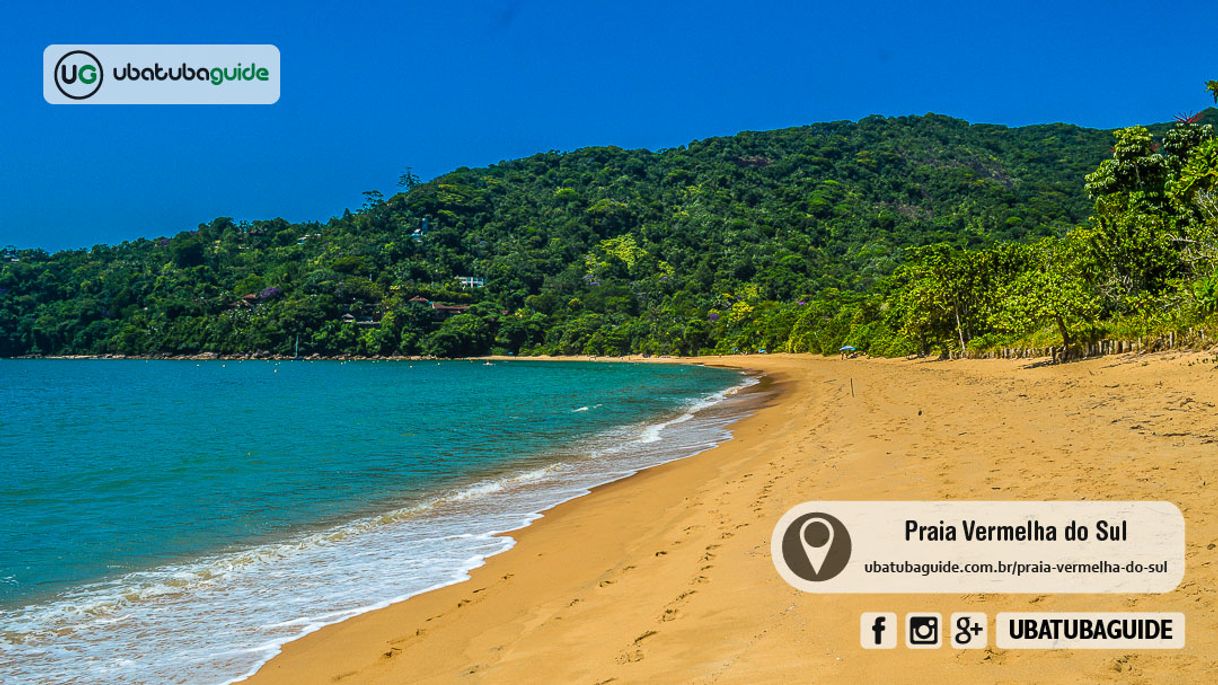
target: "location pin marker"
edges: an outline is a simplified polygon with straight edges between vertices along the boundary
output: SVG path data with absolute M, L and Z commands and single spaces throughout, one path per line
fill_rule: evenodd
M 818 575 L 832 546 L 834 535 L 833 525 L 825 518 L 815 516 L 804 522 L 800 530 L 799 539 L 814 573 Z

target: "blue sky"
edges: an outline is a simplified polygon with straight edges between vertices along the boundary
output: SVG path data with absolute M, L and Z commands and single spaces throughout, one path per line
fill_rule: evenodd
M 594 145 L 665 148 L 703 137 L 866 116 L 941 113 L 976 121 L 1014 125 L 1062 121 L 1099 128 L 1159 121 L 1209 105 L 1202 83 L 1218 77 L 1212 30 L 1218 23 L 1218 2 L 1130 3 L 739 2 L 629 2 L 599 3 L 486 0 L 423 3 L 403 1 L 302 7 L 251 2 L 169 3 L 5 3 L 0 19 L 0 244 L 61 249 L 176 233 L 216 217 L 323 219 L 362 203 L 361 190 L 390 191 L 407 164 L 425 179 L 460 166 L 478 166 L 542 151 Z M 282 50 L 282 99 L 274 106 L 51 106 L 41 99 L 41 51 L 51 43 L 274 43 Z

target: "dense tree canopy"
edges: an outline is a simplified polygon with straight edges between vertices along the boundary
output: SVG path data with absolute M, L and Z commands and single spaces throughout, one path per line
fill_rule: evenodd
M 847 342 L 878 354 L 961 350 L 1050 327 L 1076 337 L 1089 335 L 1099 317 L 1127 316 L 1189 293 L 1199 310 L 1213 306 L 1216 144 L 1207 126 L 1196 122 L 1142 129 L 1107 132 L 1060 124 L 1010 128 L 929 115 L 841 122 L 704 140 L 657 152 L 606 147 L 540 154 L 479 169 L 462 168 L 425 183 L 406 168 L 393 198 L 369 191 L 363 208 L 326 221 L 294 224 L 278 219 L 240 223 L 223 217 L 176 236 L 55 253 L 7 248 L 0 262 L 0 357 L 30 354 L 175 354 L 203 352 L 293 354 L 336 354 L 457 356 L 487 353 L 676 353 L 782 350 L 828 352 Z

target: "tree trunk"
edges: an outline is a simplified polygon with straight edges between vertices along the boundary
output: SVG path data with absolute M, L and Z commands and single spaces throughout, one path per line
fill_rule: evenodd
M 1055 317 L 1058 328 L 1063 340 L 1063 350 L 1062 361 L 1068 361 L 1070 357 L 1071 342 L 1068 330 L 1063 318 L 1059 315 Z
M 961 357 L 963 358 L 967 352 L 965 340 L 958 308 L 954 308 L 955 319 L 957 326 L 957 330 L 961 347 Z

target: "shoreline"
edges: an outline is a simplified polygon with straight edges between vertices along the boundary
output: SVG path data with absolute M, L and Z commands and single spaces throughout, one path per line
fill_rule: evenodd
M 636 477 L 648 471 L 696 457 L 734 438 L 730 433 L 725 440 L 705 449 L 650 464 L 613 478 L 582 488 L 582 492 L 577 493 L 532 512 L 517 525 L 490 534 L 493 538 L 509 540 L 510 544 L 504 549 L 484 556 L 474 565 L 462 571 L 462 577 L 441 582 L 420 591 L 356 610 L 354 614 L 337 621 L 321 624 L 279 645 L 274 654 L 246 673 L 224 681 L 222 685 L 247 682 L 282 653 L 286 646 L 313 634 L 372 613 L 380 612 L 424 595 L 469 582 L 473 573 L 484 567 L 493 559 L 510 551 L 518 544 L 521 533 L 544 520 L 556 510 L 579 501 L 600 491 Z M 704 365 L 735 370 L 753 381 L 737 383 L 711 395 L 721 395 L 717 400 L 681 415 L 694 420 L 700 413 L 713 410 L 734 397 L 746 398 L 746 407 L 733 413 L 724 428 L 729 428 L 750 417 L 776 393 L 772 388 L 772 380 L 765 373 L 736 366 L 717 364 Z M 597 358 L 547 356 L 540 360 L 554 362 L 575 362 L 598 361 Z M 599 361 L 629 361 L 649 362 L 653 359 L 640 359 L 600 358 Z M 489 357 L 495 361 L 516 359 L 512 357 Z M 748 406 L 747 398 L 754 395 L 752 406 Z M 470 359 L 469 361 L 489 359 L 484 357 Z M 675 359 L 668 359 L 667 363 L 677 363 Z M 673 419 L 662 423 L 668 425 Z
M 813 671 L 834 682 L 929 682 L 964 678 L 1046 682 L 1144 682 L 1155 674 L 1218 679 L 1218 614 L 1211 590 L 1218 518 L 1208 513 L 1206 484 L 1214 481 L 1209 417 L 1218 396 L 1202 353 L 1168 353 L 1150 356 L 1103 357 L 1062 366 L 1035 367 L 1024 361 L 837 360 L 786 355 L 697 358 L 699 362 L 763 372 L 778 393 L 756 412 L 732 425 L 733 438 L 699 455 L 646 469 L 552 508 L 532 524 L 511 534 L 517 544 L 471 572 L 469 579 L 330 625 L 290 643 L 244 683 L 515 682 L 753 682 L 795 678 Z M 1078 499 L 1077 486 L 1085 481 L 1088 499 L 1168 499 L 1180 505 L 1189 527 L 1186 581 L 1167 595 L 895 595 L 807 596 L 779 580 L 767 555 L 770 528 L 785 508 L 808 499 Z M 992 648 L 968 653 L 898 651 L 878 659 L 858 647 L 857 612 L 870 610 L 1009 611 L 1034 607 L 1042 611 L 1175 610 L 1188 612 L 1190 641 L 1183 652 L 1014 652 Z
M 55 600 L 42 609 L 30 606 L 31 625 L 54 625 L 55 611 L 117 606 L 161 581 L 182 589 L 180 577 L 189 576 L 192 590 L 214 595 L 194 608 L 218 616 L 220 625 L 232 625 L 233 639 L 213 644 L 207 633 L 183 625 L 183 631 L 174 631 L 172 621 L 146 621 L 156 610 L 152 603 L 140 602 L 145 611 L 124 612 L 124 625 L 156 638 L 142 641 L 149 648 L 131 649 L 126 655 L 149 664 L 177 664 L 192 645 L 215 653 L 197 674 L 205 682 L 232 682 L 253 672 L 284 644 L 322 626 L 465 579 L 469 571 L 514 544 L 512 532 L 527 526 L 556 505 L 583 496 L 594 488 L 656 464 L 692 456 L 730 438 L 728 426 L 751 410 L 758 379 L 733 372 L 671 369 L 658 375 L 621 366 L 604 372 L 636 380 L 640 388 L 651 387 L 650 378 L 710 378 L 683 391 L 686 384 L 658 387 L 665 394 L 676 388 L 671 401 L 652 408 L 652 400 L 641 395 L 639 409 L 628 411 L 633 400 L 588 424 L 595 432 L 529 452 L 530 458 L 434 489 L 425 499 L 402 500 L 387 510 L 382 506 L 340 522 L 308 527 L 280 540 L 190 558 L 189 562 L 156 567 L 146 579 L 137 571 L 83 586 L 74 603 Z M 265 601 L 249 603 L 258 596 L 241 594 L 265 584 L 268 577 L 298 579 L 303 587 L 316 587 L 320 593 L 280 592 L 270 585 Z M 559 370 L 522 366 L 505 368 L 508 377 L 524 382 Z M 222 573 L 254 563 L 231 581 L 210 583 L 213 568 Z M 256 564 L 260 557 L 276 558 L 282 552 L 300 561 L 293 566 Z M 22 652 L 17 660 L 34 669 L 36 651 Z M 580 384 L 568 399 L 592 397 Z M 68 681 L 75 672 L 66 664 L 58 672 Z M 610 384 L 614 398 L 628 387 Z M 360 584 L 346 583 L 357 572 Z M 602 374 L 585 365 L 583 373 Z M 594 379 L 588 389 L 606 384 Z M 172 668 L 156 672 L 167 678 Z M 463 373 L 486 374 L 480 368 Z
M 553 363 L 596 362 L 683 364 L 735 370 L 757 382 L 750 384 L 740 383 L 723 390 L 724 397 L 699 411 L 711 409 L 734 395 L 757 395 L 755 405 L 744 410 L 727 424 L 731 433 L 726 440 L 701 451 L 655 463 L 614 479 L 588 487 L 585 491 L 533 513 L 533 517 L 516 527 L 495 533 L 493 537 L 510 539 L 513 543 L 504 550 L 482 558 L 480 563 L 467 571 L 464 578 L 438 584 L 414 594 L 389 601 L 333 623 L 324 624 L 279 646 L 275 654 L 248 673 L 225 681 L 222 685 L 256 682 L 267 675 L 263 673 L 294 644 L 311 636 L 365 617 L 390 610 L 422 597 L 465 585 L 473 581 L 475 576 L 498 558 L 516 549 L 527 531 L 561 514 L 562 510 L 591 497 L 642 477 L 650 472 L 697 458 L 735 440 L 735 427 L 752 418 L 770 403 L 778 400 L 782 391 L 772 374 L 750 366 L 723 362 L 720 356 L 708 362 L 696 361 L 707 357 L 644 357 L 637 355 L 610 357 L 587 355 L 545 355 L 534 357 L 517 357 L 502 355 L 488 355 L 482 357 L 443 359 L 422 358 L 423 361 L 540 361 Z M 384 361 L 421 360 L 417 358 L 358 358 L 351 361 Z M 292 674 L 290 682 L 298 682 L 299 674 Z M 736 355 L 747 359 L 750 355 Z
M 314 354 L 300 357 L 259 353 L 237 354 L 204 353 L 180 354 L 127 355 L 117 354 L 51 355 L 24 355 L 12 357 L 0 357 L 0 360 L 85 360 L 186 361 L 469 361 L 543 361 L 566 362 L 579 361 L 596 362 L 633 361 L 661 361 L 697 363 L 696 360 L 710 357 L 682 357 L 669 355 L 653 356 L 634 354 L 621 356 L 585 355 L 536 355 L 532 356 L 488 355 L 469 357 L 438 357 L 415 355 L 326 355 Z
M 534 511 L 517 525 L 491 534 L 493 538 L 509 540 L 510 544 L 504 549 L 482 557 L 477 564 L 463 571 L 463 577 L 442 582 L 425 589 L 358 610 L 355 614 L 334 622 L 319 625 L 308 631 L 279 645 L 274 654 L 246 673 L 224 681 L 222 685 L 248 682 L 280 655 L 287 646 L 316 633 L 408 602 L 418 597 L 470 582 L 472 575 L 499 556 L 509 552 L 518 544 L 521 533 L 552 516 L 555 511 L 580 501 L 602 490 L 635 478 L 649 471 L 694 458 L 735 438 L 730 429 L 740 422 L 748 419 L 776 394 L 772 379 L 765 372 L 734 365 L 697 363 L 688 365 L 709 366 L 737 371 L 751 381 L 742 381 L 710 395 L 719 395 L 718 399 L 704 406 L 689 409 L 683 416 L 687 419 L 696 419 L 700 413 L 714 410 L 734 397 L 745 398 L 745 408 L 734 411 L 724 427 L 730 432 L 724 440 L 694 452 L 670 458 L 635 469 L 631 468 L 628 473 L 585 487 L 578 493 Z M 505 361 L 531 360 L 559 363 L 584 362 L 628 362 L 670 364 L 687 363 L 684 359 L 671 357 L 653 358 L 620 358 L 572 355 L 519 358 L 508 356 L 493 356 L 434 361 Z M 749 396 L 756 396 L 749 405 Z M 662 422 L 665 426 L 674 420 Z

